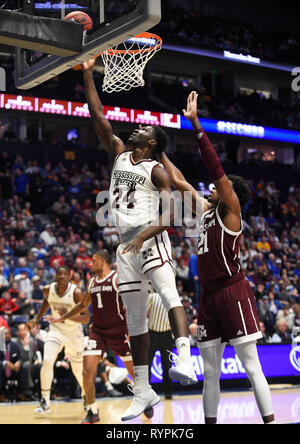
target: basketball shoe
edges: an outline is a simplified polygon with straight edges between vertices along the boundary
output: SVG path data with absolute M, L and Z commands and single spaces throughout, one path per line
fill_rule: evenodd
M 80 423 L 83 424 L 92 424 L 96 423 L 100 421 L 99 412 L 98 410 L 96 414 L 91 411 L 93 410 L 90 409 L 87 414 L 86 418 Z
M 169 369 L 169 376 L 171 380 L 175 380 L 180 382 L 184 386 L 195 384 L 199 383 L 198 382 L 191 359 L 186 360 L 179 356 L 173 355 L 175 354 L 169 351 L 170 355 L 169 356 L 170 361 L 175 363 L 175 366 Z
M 35 413 L 41 413 L 39 414 L 49 413 L 50 411 L 50 403 L 48 403 L 43 397 L 40 402 L 40 406 L 35 409 Z
M 132 386 L 133 385 L 128 385 L 129 390 L 133 393 L 134 397 L 132 402 L 130 406 L 121 418 L 122 421 L 127 421 L 135 418 L 139 416 L 146 411 L 160 402 L 160 398 L 151 387 L 150 384 L 148 390 L 144 391 L 143 392 L 141 388 Z

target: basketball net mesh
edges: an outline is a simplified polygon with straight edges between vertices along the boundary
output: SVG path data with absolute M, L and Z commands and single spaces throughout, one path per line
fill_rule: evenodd
M 115 48 L 106 50 L 101 54 L 105 69 L 104 74 L 104 78 L 102 88 L 104 92 L 111 93 L 115 92 L 128 91 L 132 88 L 143 87 L 145 83 L 143 76 L 145 67 L 148 62 L 162 47 L 162 42 L 161 38 L 152 34 L 144 33 L 132 39 L 122 43 Z

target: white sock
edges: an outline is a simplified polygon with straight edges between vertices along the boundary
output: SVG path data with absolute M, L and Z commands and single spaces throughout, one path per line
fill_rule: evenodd
M 112 385 L 108 380 L 105 384 L 106 389 L 109 391 L 113 389 L 113 386 Z
M 48 403 L 46 404 L 50 404 L 50 391 L 42 391 L 42 398 L 46 400 L 45 401 Z
M 98 408 L 97 403 L 92 403 L 94 404 L 89 405 L 89 410 L 91 410 L 93 414 L 97 414 L 98 412 Z
M 185 361 L 190 359 L 190 343 L 189 338 L 185 337 L 180 337 L 176 339 L 175 344 L 178 352 L 178 356 L 183 360 Z
M 142 390 L 146 390 L 149 389 L 149 372 L 148 365 L 143 365 L 139 366 L 134 366 L 134 370 L 136 383 L 136 387 L 138 387 L 142 389 Z

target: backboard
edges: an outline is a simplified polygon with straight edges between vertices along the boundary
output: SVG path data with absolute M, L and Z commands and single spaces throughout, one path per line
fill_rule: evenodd
M 113 47 L 141 33 L 150 29 L 161 21 L 161 0 L 77 0 L 73 3 L 68 0 L 25 0 L 23 8 L 24 13 L 42 17 L 49 17 L 63 20 L 65 16 L 71 12 L 83 10 L 93 19 L 93 28 L 89 31 L 83 33 L 83 42 L 82 49 L 78 54 L 66 57 L 62 57 L 35 52 L 16 47 L 16 87 L 20 89 L 30 89 L 91 58 L 97 56 L 105 50 Z

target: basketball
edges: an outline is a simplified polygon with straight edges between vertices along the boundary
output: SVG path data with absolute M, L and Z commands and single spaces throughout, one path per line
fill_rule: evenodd
M 65 20 L 71 20 L 79 23 L 83 25 L 84 25 L 84 30 L 86 31 L 91 30 L 93 26 L 93 22 L 90 16 L 87 14 L 83 12 L 79 11 L 76 11 L 69 14 L 65 17 Z

